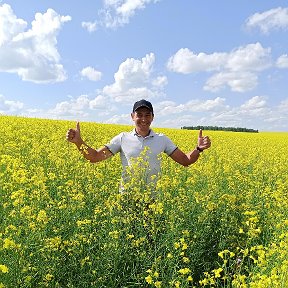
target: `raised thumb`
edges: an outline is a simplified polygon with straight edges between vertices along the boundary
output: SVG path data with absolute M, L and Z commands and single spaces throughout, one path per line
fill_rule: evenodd
M 77 121 L 76 126 L 76 131 L 77 129 L 80 133 L 80 125 L 79 121 Z

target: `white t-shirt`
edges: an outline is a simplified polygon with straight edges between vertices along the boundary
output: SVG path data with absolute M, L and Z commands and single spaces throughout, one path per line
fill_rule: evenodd
M 111 152 L 113 154 L 120 152 L 120 155 L 124 174 L 127 167 L 132 165 L 133 161 L 138 158 L 143 151 L 147 149 L 147 153 L 145 154 L 145 158 L 148 163 L 147 175 L 149 178 L 153 175 L 157 175 L 161 169 L 161 165 L 159 155 L 163 152 L 170 156 L 178 147 L 165 135 L 161 133 L 155 133 L 152 129 L 147 137 L 143 137 L 138 134 L 134 128 L 131 132 L 123 132 L 116 136 L 111 140 L 109 144 L 105 145 Z

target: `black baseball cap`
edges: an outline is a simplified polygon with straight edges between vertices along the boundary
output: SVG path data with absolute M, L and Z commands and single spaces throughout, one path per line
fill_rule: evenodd
M 135 103 L 133 107 L 133 112 L 135 112 L 138 108 L 143 107 L 145 107 L 149 109 L 152 113 L 153 114 L 154 114 L 153 110 L 153 106 L 152 105 L 149 101 L 143 99 L 141 100 L 140 100 L 136 102 Z

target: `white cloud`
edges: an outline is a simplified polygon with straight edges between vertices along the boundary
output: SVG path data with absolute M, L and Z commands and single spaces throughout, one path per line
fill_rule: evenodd
M 87 111 L 89 108 L 89 99 L 87 95 L 82 95 L 75 99 L 73 98 L 69 101 L 64 101 L 56 104 L 56 107 L 48 111 L 48 114 L 53 115 L 57 117 L 62 116 L 83 116 L 83 117 L 87 116 Z
M 207 126 L 242 127 L 256 129 L 263 131 L 277 130 L 282 128 L 283 130 L 287 129 L 288 113 L 288 100 L 282 101 L 280 105 L 273 106 L 269 106 L 267 102 L 268 97 L 264 96 L 254 96 L 249 99 L 239 106 L 228 105 L 225 99 L 218 97 L 214 99 L 203 100 L 197 99 L 184 103 L 177 104 L 172 101 L 163 101 L 159 103 L 155 103 L 155 124 L 160 127 L 177 127 L 202 125 Z
M 166 76 L 159 76 L 153 80 L 152 81 L 152 85 L 156 87 L 160 87 L 159 88 L 163 87 L 168 84 L 168 80 Z
M 113 1 L 107 0 L 109 1 L 105 1 L 105 8 L 100 11 L 100 15 L 103 17 L 102 24 L 104 26 L 108 28 L 116 28 L 120 26 L 122 26 L 129 23 L 130 19 L 130 18 L 134 16 L 137 10 L 144 9 L 146 5 L 150 3 L 151 2 L 156 2 L 158 1 L 148 0 L 121 0 Z
M 207 80 L 205 85 L 203 88 L 208 91 L 217 92 L 226 87 L 226 86 L 230 87 L 232 91 L 239 92 L 244 92 L 250 90 L 251 90 L 256 87 L 258 82 L 258 78 L 256 74 L 249 72 L 222 72 L 213 75 Z
M 159 82 L 163 84 L 165 83 L 165 78 L 153 78 L 152 75 L 153 69 L 153 65 L 155 61 L 155 57 L 153 53 L 148 54 L 140 60 L 132 58 L 128 58 L 122 63 L 120 65 L 118 71 L 114 75 L 115 82 L 112 84 L 104 87 L 102 93 L 107 96 L 113 98 L 115 102 L 131 103 L 142 98 L 150 99 L 158 96 L 161 94 L 160 87 L 151 85 L 151 83 Z
M 212 125 L 230 127 L 242 127 L 255 129 L 259 130 L 266 130 L 264 129 L 260 129 L 259 127 L 263 128 L 263 124 L 267 119 L 269 117 L 273 114 L 276 108 L 268 107 L 266 100 L 266 97 L 262 96 L 254 96 L 248 100 L 238 107 L 235 106 L 211 115 L 209 119 L 207 119 Z
M 283 54 L 285 55 L 281 55 L 277 60 L 276 65 L 278 68 L 288 68 L 288 56 L 287 54 Z
M 212 99 L 209 99 L 205 101 L 200 101 L 199 99 L 198 103 L 195 103 L 191 102 L 192 107 L 191 108 L 192 111 L 204 112 L 207 111 L 217 111 L 220 109 L 221 111 L 227 109 L 228 107 L 225 103 L 226 100 L 224 98 L 218 97 L 217 98 L 210 100 Z
M 239 47 L 228 54 L 227 60 L 224 64 L 224 68 L 230 71 L 263 71 L 271 66 L 271 48 L 263 48 L 261 44 L 258 41 L 257 43 Z
M 82 22 L 82 27 L 86 29 L 87 29 L 87 31 L 91 33 L 97 30 L 98 27 L 97 22 L 84 22 L 86 21 Z
M 194 72 L 219 70 L 225 62 L 227 57 L 227 53 L 214 53 L 210 55 L 203 53 L 195 54 L 187 48 L 182 48 L 175 52 L 177 53 L 168 59 L 167 68 L 172 71 L 185 74 L 189 74 Z
M 129 23 L 131 18 L 135 15 L 136 11 L 141 9 L 145 9 L 147 4 L 158 2 L 160 0 L 104 0 L 104 7 L 98 11 L 99 19 L 92 22 L 82 22 L 82 27 L 86 29 L 90 32 L 96 31 L 98 27 L 105 27 L 111 29 L 115 29 L 119 27 L 123 26 Z
M 256 13 L 249 17 L 246 21 L 246 27 L 249 28 L 259 28 L 261 32 L 266 33 L 266 34 L 273 30 L 288 29 L 288 8 L 283 8 L 279 7 L 264 12 L 262 13 Z
M 89 102 L 89 108 L 92 109 L 105 109 L 109 110 L 110 104 L 104 96 L 100 95 L 99 95 L 94 98 L 94 99 Z
M 54 108 L 49 110 L 46 114 L 48 117 L 60 119 L 58 118 L 72 118 L 79 117 L 84 118 L 91 119 L 91 115 L 95 114 L 95 110 L 97 110 L 97 121 L 100 121 L 100 118 L 106 117 L 110 117 L 112 113 L 116 110 L 113 102 L 109 98 L 102 95 L 97 95 L 94 99 L 90 99 L 89 95 L 81 95 L 75 98 L 71 96 L 69 100 L 57 103 Z M 28 113 L 31 114 L 33 113 Z
M 122 118 L 112 117 L 112 113 L 114 113 L 127 105 L 131 105 L 136 101 L 143 98 L 148 99 L 156 99 L 160 96 L 164 96 L 162 90 L 168 79 L 164 76 L 153 77 L 153 67 L 155 60 L 153 52 L 140 59 L 129 58 L 119 65 L 119 69 L 114 75 L 114 82 L 110 85 L 106 85 L 103 89 L 98 91 L 96 96 L 92 99 L 86 95 L 82 95 L 77 98 L 72 98 L 68 101 L 64 101 L 56 104 L 55 108 L 51 109 L 48 114 L 59 117 L 67 117 L 79 115 L 80 116 L 87 117 L 93 113 L 92 110 L 97 110 L 97 116 L 106 117 L 111 117 L 107 121 L 111 123 L 118 123 Z M 95 70 L 90 67 L 86 67 L 81 74 L 86 77 L 94 75 Z
M 266 98 L 267 97 L 261 96 L 254 96 L 243 104 L 240 108 L 241 114 L 243 114 L 243 119 L 247 118 L 247 116 L 251 116 L 261 118 L 261 117 L 265 118 L 269 114 L 270 110 L 267 105 Z
M 278 108 L 280 112 L 285 114 L 287 118 L 288 116 L 288 98 L 286 99 L 285 99 L 280 103 Z
M 27 23 L 22 19 L 18 19 L 14 14 L 11 8 L 8 4 L 4 4 L 1 6 L 0 4 L 0 47 L 7 42 L 12 40 L 14 36 L 24 31 L 24 30 L 27 26 Z
M 173 101 L 163 101 L 157 102 L 153 100 L 153 104 L 155 112 L 155 118 L 153 122 L 153 126 L 160 127 L 176 127 L 201 125 L 208 126 L 241 127 L 257 129 L 262 131 L 266 131 L 278 129 L 287 129 L 288 113 L 288 99 L 282 101 L 280 105 L 270 107 L 267 102 L 268 97 L 264 96 L 254 96 L 249 99 L 239 106 L 232 106 L 227 104 L 225 98 L 220 97 L 204 100 L 196 99 L 183 103 L 177 103 Z M 115 124 L 134 124 L 131 120 L 130 113 L 133 102 L 129 102 L 129 109 L 127 114 L 127 105 L 117 102 L 112 98 L 102 95 L 97 95 L 94 99 L 90 99 L 87 95 L 82 95 L 77 98 L 72 98 L 68 101 L 64 101 L 56 105 L 55 108 L 46 113 L 42 111 L 40 118 L 44 115 L 51 118 L 64 119 L 78 118 L 78 119 Z
M 188 102 L 183 104 L 183 103 L 177 105 L 175 102 L 171 101 L 165 101 L 161 102 L 155 107 L 156 113 L 156 115 L 165 116 L 171 114 L 173 114 L 173 120 L 174 118 L 174 114 L 178 114 L 190 112 L 190 113 L 195 112 L 210 112 L 222 110 L 225 110 L 229 108 L 225 103 L 225 99 L 220 97 L 218 97 L 214 99 L 203 100 L 197 99 L 189 101 Z
M 16 112 L 17 112 L 21 111 L 24 105 L 22 102 L 18 101 L 7 100 L 4 96 L 0 94 L 0 113 L 9 114 Z
M 246 110 L 250 110 L 257 109 L 265 107 L 267 103 L 266 102 L 266 97 L 262 96 L 255 96 L 253 97 L 247 101 L 242 105 L 241 106 L 242 109 L 246 111 Z
M 217 73 L 211 76 L 205 84 L 204 89 L 214 92 L 221 90 L 227 86 L 230 87 L 232 91 L 243 92 L 254 88 L 258 85 L 257 78 L 258 80 L 257 73 L 271 67 L 271 48 L 263 48 L 259 42 L 254 44 L 249 44 L 243 47 L 239 47 L 228 53 L 214 53 L 209 55 L 204 53 L 195 54 L 188 49 L 187 48 L 178 50 L 175 55 L 169 58 L 167 65 L 168 69 L 175 72 L 186 74 L 203 71 L 207 72 L 216 71 Z
M 60 64 L 60 56 L 57 50 L 57 34 L 64 23 L 71 20 L 71 16 L 62 16 L 56 13 L 53 9 L 48 9 L 45 14 L 35 13 L 35 19 L 31 24 L 31 29 L 25 31 L 27 24 L 24 20 L 18 19 L 9 5 L 5 4 L 0 7 L 0 60 L 0 71 L 12 73 L 17 73 L 23 80 L 30 81 L 37 83 L 43 83 L 64 81 L 67 77 L 62 64 Z
M 104 121 L 105 123 L 112 124 L 132 124 L 132 122 L 130 114 L 121 114 L 119 115 L 114 115 L 108 119 Z
M 96 70 L 92 67 L 88 66 L 88 67 L 83 68 L 80 73 L 82 76 L 87 78 L 92 81 L 99 81 L 101 79 L 102 75 L 102 73 L 101 72 Z

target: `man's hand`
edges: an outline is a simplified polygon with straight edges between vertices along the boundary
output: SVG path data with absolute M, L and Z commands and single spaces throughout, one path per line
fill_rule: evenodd
M 198 140 L 198 144 L 197 146 L 202 150 L 207 149 L 211 146 L 211 142 L 208 136 L 204 136 L 203 138 L 202 133 L 202 129 L 200 129 L 199 132 Z
M 80 124 L 81 123 L 77 122 L 76 127 L 76 129 L 71 129 L 71 128 L 67 131 L 66 138 L 69 142 L 77 144 L 82 144 L 83 142 L 82 138 L 81 137 L 80 128 Z

